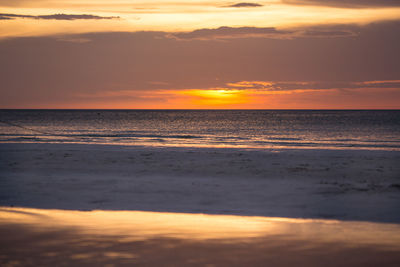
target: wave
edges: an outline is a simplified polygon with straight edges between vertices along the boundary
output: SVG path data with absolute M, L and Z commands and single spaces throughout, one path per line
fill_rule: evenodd
M 203 138 L 202 136 L 188 135 L 165 135 L 143 134 L 123 134 L 119 133 L 117 134 L 46 134 L 36 135 L 32 134 L 32 135 L 25 134 L 21 137 L 21 134 L 0 134 L 0 136 L 19 136 L 22 138 L 31 138 L 33 137 L 37 138 L 42 137 L 65 137 L 78 138 L 82 137 L 97 138 L 169 138 L 184 139 L 188 139 Z
M 322 148 L 326 147 L 347 148 L 365 148 L 400 149 L 400 140 L 363 140 L 350 138 L 310 140 L 300 138 L 284 137 L 252 136 L 245 137 L 241 136 L 226 136 L 204 135 L 163 134 L 131 133 L 123 133 L 119 132 L 114 134 L 107 133 L 69 134 L 44 135 L 26 134 L 22 135 L 1 133 L 0 142 L 51 142 L 59 143 L 72 142 L 93 144 L 100 143 L 120 144 L 131 145 L 139 144 L 144 145 L 169 145 L 178 146 L 182 145 L 201 146 L 218 146 L 220 145 L 230 147 L 275 147 Z

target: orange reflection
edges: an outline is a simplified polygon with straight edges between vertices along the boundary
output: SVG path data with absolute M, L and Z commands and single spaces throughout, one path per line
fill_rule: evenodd
M 227 105 L 247 103 L 249 100 L 245 92 L 240 90 L 218 89 L 211 89 L 207 90 L 185 90 L 176 92 L 178 95 L 189 96 L 191 97 L 191 101 L 193 104 L 210 106 L 208 105 Z
M 0 264 L 6 266 L 128 266 L 136 265 L 155 266 L 185 266 L 189 265 L 204 266 L 372 266 L 397 266 L 400 261 L 400 225 L 362 222 L 345 222 L 339 221 L 216 215 L 171 213 L 128 211 L 80 211 L 48 210 L 21 208 L 0 208 Z M 326 265 L 327 258 L 331 264 Z
M 47 229 L 65 227 L 74 227 L 82 233 L 91 234 L 114 235 L 123 235 L 125 239 L 140 239 L 158 236 L 191 239 L 217 239 L 248 238 L 274 236 L 283 236 L 290 239 L 308 239 L 312 236 L 311 242 L 321 241 L 328 242 L 345 242 L 349 244 L 358 244 L 375 243 L 400 249 L 400 224 L 389 224 L 362 222 L 349 222 L 332 220 L 310 219 L 301 219 L 269 217 L 222 215 L 193 214 L 165 212 L 127 211 L 110 211 L 96 210 L 90 211 L 56 210 L 21 208 L 14 208 L 2 207 L 0 211 L 0 225 L 20 224 L 27 225 L 37 228 Z

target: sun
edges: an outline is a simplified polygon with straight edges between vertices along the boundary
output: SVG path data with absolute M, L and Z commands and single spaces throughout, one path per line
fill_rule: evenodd
M 202 89 L 195 89 L 191 90 L 185 90 L 181 91 L 182 95 L 190 96 L 193 103 L 197 105 L 212 106 L 230 105 L 241 104 L 248 102 L 247 98 L 245 94 L 242 90 L 218 89 L 210 89 L 206 90 Z

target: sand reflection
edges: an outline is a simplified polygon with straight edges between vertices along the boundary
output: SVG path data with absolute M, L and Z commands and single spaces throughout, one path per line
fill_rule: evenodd
M 0 264 L 6 266 L 31 265 L 105 265 L 116 266 L 136 264 L 155 265 L 203 265 L 207 264 L 222 265 L 263 265 L 267 263 L 276 266 L 300 265 L 317 266 L 323 264 L 329 266 L 363 266 L 367 264 L 393 266 L 400 264 L 400 225 L 360 222 L 348 222 L 328 220 L 313 220 L 278 218 L 192 214 L 129 211 L 75 211 L 14 208 L 0 208 Z

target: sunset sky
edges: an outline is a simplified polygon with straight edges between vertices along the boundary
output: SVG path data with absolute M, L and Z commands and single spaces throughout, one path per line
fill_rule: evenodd
M 251 2 L 183 0 L 0 0 L 0 108 L 130 108 L 207 109 L 211 108 L 242 109 L 400 109 L 400 0 L 276 0 Z

